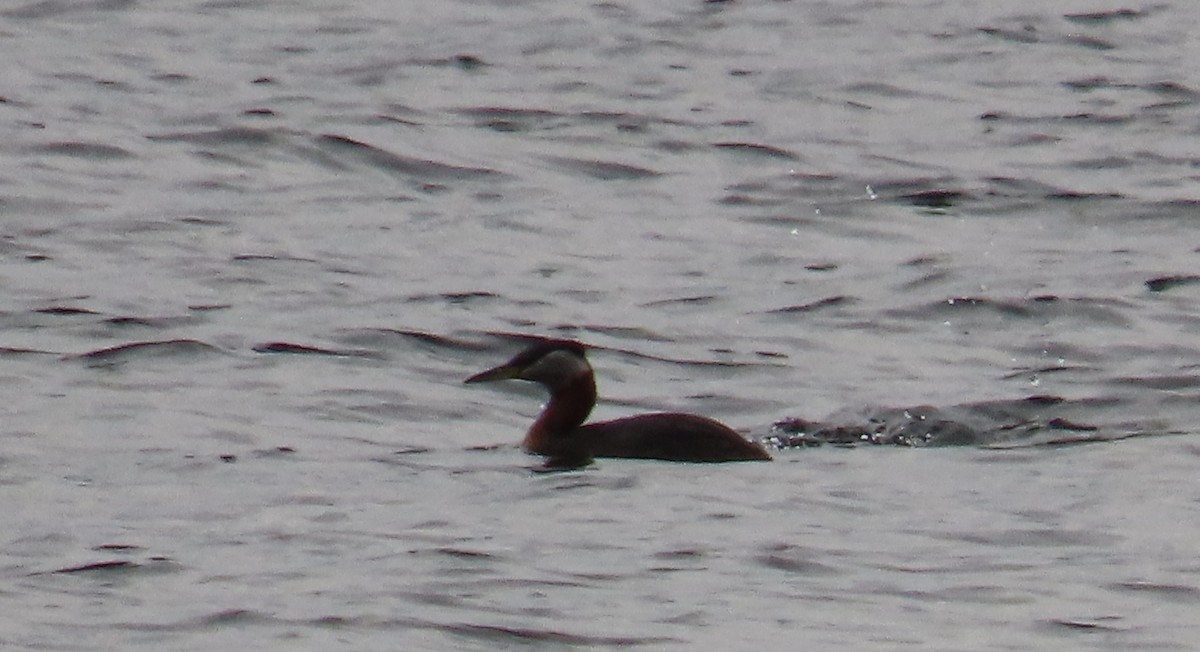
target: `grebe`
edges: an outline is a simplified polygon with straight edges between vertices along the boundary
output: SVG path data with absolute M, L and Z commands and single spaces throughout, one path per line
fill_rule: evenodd
M 550 390 L 550 401 L 528 431 L 521 446 L 527 453 L 547 456 L 547 468 L 572 468 L 587 465 L 594 457 L 652 459 L 685 462 L 729 462 L 773 459 L 764 448 L 717 421 L 702 416 L 680 413 L 656 413 L 633 416 L 583 425 L 597 401 L 594 372 L 587 360 L 584 345 L 570 340 L 541 340 L 504 364 L 467 378 L 464 382 L 469 384 L 508 379 L 518 379 L 536 382 Z

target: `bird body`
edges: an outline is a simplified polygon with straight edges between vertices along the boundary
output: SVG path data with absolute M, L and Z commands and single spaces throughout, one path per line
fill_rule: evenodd
M 543 340 L 527 349 L 505 364 L 469 377 L 465 383 L 476 383 L 507 379 L 520 379 L 540 383 L 550 391 L 550 400 L 528 431 L 521 446 L 528 453 L 546 456 L 549 468 L 584 466 L 594 458 L 634 458 L 689 462 L 717 462 L 771 460 L 770 456 L 762 446 L 745 438 L 725 425 L 706 417 L 682 413 L 653 413 L 585 424 L 597 398 L 594 374 L 581 343 L 565 340 Z

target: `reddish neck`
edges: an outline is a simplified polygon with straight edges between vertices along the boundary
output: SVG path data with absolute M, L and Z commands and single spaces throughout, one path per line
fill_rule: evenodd
M 551 389 L 551 396 L 549 402 L 527 433 L 521 445 L 527 452 L 546 455 L 552 455 L 561 452 L 565 446 L 570 446 L 570 434 L 585 422 L 596 402 L 596 391 L 593 374 L 585 372 L 563 385 Z

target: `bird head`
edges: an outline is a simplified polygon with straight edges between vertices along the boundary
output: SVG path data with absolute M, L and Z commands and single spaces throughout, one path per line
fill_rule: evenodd
M 592 369 L 586 358 L 585 347 L 578 342 L 567 340 L 548 339 L 538 341 L 502 365 L 483 371 L 468 378 L 463 382 L 470 384 L 510 379 L 517 379 L 537 382 L 552 390 L 566 385 L 584 375 L 592 375 Z

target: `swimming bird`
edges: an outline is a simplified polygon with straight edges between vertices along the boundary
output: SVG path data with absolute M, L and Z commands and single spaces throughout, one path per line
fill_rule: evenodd
M 597 396 L 593 369 L 587 360 L 585 346 L 572 340 L 547 339 L 540 340 L 504 364 L 472 376 L 463 382 L 470 384 L 509 379 L 519 379 L 539 383 L 550 391 L 550 400 L 528 431 L 521 445 L 526 452 L 547 457 L 546 468 L 574 468 L 587 465 L 594 458 L 634 458 L 689 462 L 720 462 L 770 460 L 771 456 L 763 447 L 717 421 L 697 415 L 682 413 L 655 413 L 631 416 L 603 422 L 584 423 L 595 405 Z

